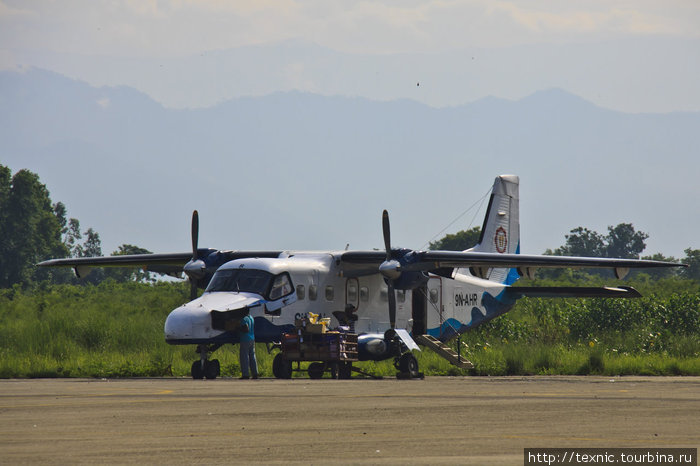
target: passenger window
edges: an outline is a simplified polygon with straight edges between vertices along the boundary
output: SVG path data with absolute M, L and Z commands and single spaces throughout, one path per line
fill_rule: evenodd
M 386 302 L 388 301 L 388 293 L 387 288 L 383 287 L 380 290 L 380 297 L 381 301 Z
M 279 299 L 292 293 L 293 289 L 289 276 L 286 272 L 275 277 L 271 290 L 269 294 L 269 299 L 272 301 Z
M 297 290 L 296 288 L 297 294 L 297 296 L 298 300 L 302 300 L 305 299 L 305 286 L 303 285 L 297 285 Z
M 364 286 L 362 287 L 360 287 L 360 301 L 364 302 L 368 302 L 369 300 L 369 292 L 368 287 Z
M 357 293 L 357 289 L 356 285 L 352 284 L 348 284 L 347 289 L 347 302 L 352 303 L 356 302 L 358 294 Z
M 325 299 L 328 301 L 333 301 L 334 299 L 334 290 L 333 286 L 330 286 L 330 285 L 326 287 L 325 292 Z
M 317 286 L 315 285 L 310 285 L 309 288 L 309 298 L 312 302 L 313 301 L 317 300 Z
M 400 303 L 404 303 L 405 301 L 406 295 L 405 290 L 398 290 L 397 293 L 397 301 Z

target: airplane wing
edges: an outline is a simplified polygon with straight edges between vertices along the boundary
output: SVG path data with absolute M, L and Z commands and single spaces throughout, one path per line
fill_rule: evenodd
M 682 264 L 649 260 L 562 256 L 507 254 L 474 252 L 470 251 L 463 252 L 443 251 L 411 251 L 399 258 L 402 271 L 421 271 L 425 272 L 458 268 L 469 268 L 473 270 L 497 268 L 517 268 L 526 274 L 528 269 L 533 270 L 539 268 L 607 268 L 615 270 L 618 276 L 622 278 L 631 268 L 649 268 L 685 266 Z M 382 251 L 349 251 L 342 254 L 341 260 L 348 265 L 348 273 L 358 275 L 377 273 L 379 265 L 386 260 L 386 253 Z
M 154 265 L 170 266 L 182 268 L 192 257 L 192 253 L 174 253 L 172 254 L 148 254 L 122 255 L 95 257 L 52 259 L 41 262 L 37 265 L 41 267 L 75 267 L 82 266 L 105 267 L 138 267 Z
M 97 257 L 68 258 L 47 260 L 36 264 L 40 267 L 70 267 L 75 269 L 76 273 L 79 277 L 85 276 L 92 267 L 122 267 L 141 268 L 145 270 L 171 275 L 176 275 L 182 272 L 184 266 L 188 261 L 192 259 L 192 252 L 187 253 L 122 255 Z
M 141 268 L 148 271 L 176 276 L 180 275 L 184 267 L 192 258 L 192 252 L 185 253 L 144 254 L 73 258 L 56 259 L 46 260 L 36 265 L 43 267 L 70 267 L 74 269 L 79 277 L 84 277 L 92 267 L 120 267 Z M 253 257 L 278 257 L 281 251 L 220 251 L 213 249 L 197 249 L 197 257 L 205 259 L 206 265 L 216 268 L 224 263 L 235 259 Z

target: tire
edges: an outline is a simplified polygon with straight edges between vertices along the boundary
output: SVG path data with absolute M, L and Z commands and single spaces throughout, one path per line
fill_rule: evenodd
M 212 360 L 205 363 L 204 376 L 208 379 L 216 379 L 220 374 L 220 364 L 218 360 Z
M 406 353 L 400 357 L 399 364 L 399 368 L 400 372 L 405 373 L 411 374 L 412 376 L 418 374 L 418 363 L 415 357 L 410 353 Z
M 273 374 L 276 378 L 283 379 L 291 379 L 292 373 L 292 363 L 284 359 L 282 354 L 278 353 L 273 360 Z
M 322 378 L 325 371 L 325 364 L 321 362 L 314 362 L 309 365 L 307 371 L 310 379 L 318 379 Z
M 201 366 L 201 361 L 197 360 L 198 361 L 194 361 L 191 367 L 191 374 L 193 379 L 203 379 L 205 375 L 203 370 Z

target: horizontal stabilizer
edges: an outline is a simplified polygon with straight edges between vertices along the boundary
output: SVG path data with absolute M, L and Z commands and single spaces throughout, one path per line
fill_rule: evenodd
M 620 287 L 512 287 L 507 289 L 507 293 L 514 298 L 527 297 L 560 298 L 572 297 L 587 298 L 634 298 L 643 296 L 637 290 L 631 287 L 622 286 Z

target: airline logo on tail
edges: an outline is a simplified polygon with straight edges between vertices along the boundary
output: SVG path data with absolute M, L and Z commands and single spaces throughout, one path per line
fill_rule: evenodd
M 496 249 L 497 252 L 501 253 L 505 253 L 507 249 L 508 242 L 506 230 L 501 226 L 496 230 L 496 232 L 494 240 Z

